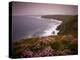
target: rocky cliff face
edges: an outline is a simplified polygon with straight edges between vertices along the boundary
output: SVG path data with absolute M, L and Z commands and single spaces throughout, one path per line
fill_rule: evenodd
M 78 29 L 78 16 L 72 16 L 74 17 L 65 18 L 65 19 L 61 25 L 60 26 L 59 25 L 57 29 L 59 29 L 61 31 L 57 34 L 71 34 L 77 37 Z
M 78 28 L 78 15 L 45 15 L 47 16 L 42 16 L 42 18 L 50 18 L 60 20 L 64 22 L 56 28 L 58 29 L 56 30 L 60 30 L 61 31 L 57 34 L 71 34 L 75 36 L 77 36 Z

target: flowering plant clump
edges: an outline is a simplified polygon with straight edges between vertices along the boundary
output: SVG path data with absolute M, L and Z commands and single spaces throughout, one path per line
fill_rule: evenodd
M 23 57 L 37 57 L 52 56 L 66 55 L 70 55 L 77 54 L 78 53 L 77 49 L 78 51 L 77 44 L 78 46 L 77 41 L 77 39 L 72 35 L 59 35 L 55 36 L 41 37 L 43 38 L 39 37 L 41 38 L 36 37 L 38 38 L 32 38 L 26 39 L 19 41 L 14 42 L 12 46 L 13 46 L 13 50 L 12 48 L 13 53 L 12 57 L 16 57 L 15 58 L 19 57 L 23 58 L 21 57 L 25 58 Z

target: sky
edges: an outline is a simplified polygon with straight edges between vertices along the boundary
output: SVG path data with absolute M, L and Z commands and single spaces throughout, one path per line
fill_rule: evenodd
M 38 3 L 24 2 L 13 2 L 12 5 L 12 15 L 16 16 L 17 15 L 78 15 L 78 6 L 74 5 L 68 5 L 54 4 L 50 4 Z

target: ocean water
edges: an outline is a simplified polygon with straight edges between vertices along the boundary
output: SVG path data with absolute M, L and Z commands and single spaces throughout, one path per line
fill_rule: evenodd
M 63 22 L 58 20 L 52 19 L 48 19 L 40 18 L 29 16 L 12 16 L 12 39 L 13 41 L 21 39 L 29 38 L 36 37 L 48 36 L 53 35 L 58 35 L 56 34 L 60 31 L 56 30 L 57 26 L 58 26 Z M 53 34 L 53 32 L 54 32 L 54 33 Z

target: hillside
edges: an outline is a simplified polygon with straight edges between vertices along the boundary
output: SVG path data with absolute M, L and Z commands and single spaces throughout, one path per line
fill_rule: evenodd
M 78 17 L 77 19 L 78 16 L 77 15 L 73 16 L 65 16 L 67 15 L 63 16 L 58 16 L 60 15 L 56 16 L 52 16 L 54 15 L 49 16 L 45 15 L 47 16 L 41 16 L 44 18 L 50 18 L 57 19 L 63 21 L 63 22 L 60 26 L 59 25 L 57 29 L 61 31 L 57 34 L 59 35 L 53 36 L 55 35 L 43 37 L 40 37 L 31 38 L 27 39 L 29 38 L 18 40 L 12 43 L 12 49 L 13 47 L 12 51 L 11 55 L 12 53 L 11 57 L 14 58 L 23 58 L 28 57 L 26 58 L 31 57 L 40 57 L 49 56 L 53 56 L 68 55 L 74 55 L 78 54 L 78 43 L 77 36 L 78 38 L 77 34 L 78 30 L 77 32 L 78 28 L 78 25 L 77 27 L 78 19 L 77 21 Z
M 59 26 L 58 26 L 57 30 L 59 30 L 61 31 L 57 34 L 71 34 L 75 36 L 77 36 L 78 30 L 78 15 L 44 15 L 46 16 L 42 16 L 42 18 L 50 18 L 60 20 L 64 22 Z
M 71 35 L 58 35 L 56 36 L 41 37 L 35 37 L 37 38 L 24 39 L 14 42 L 13 43 L 12 48 L 13 46 L 12 55 L 11 57 L 14 58 L 21 58 L 24 57 L 22 58 L 29 57 L 37 57 L 52 56 L 67 55 L 73 55 L 74 53 L 74 55 L 78 53 L 77 50 L 78 49 L 77 46 L 77 39 Z

